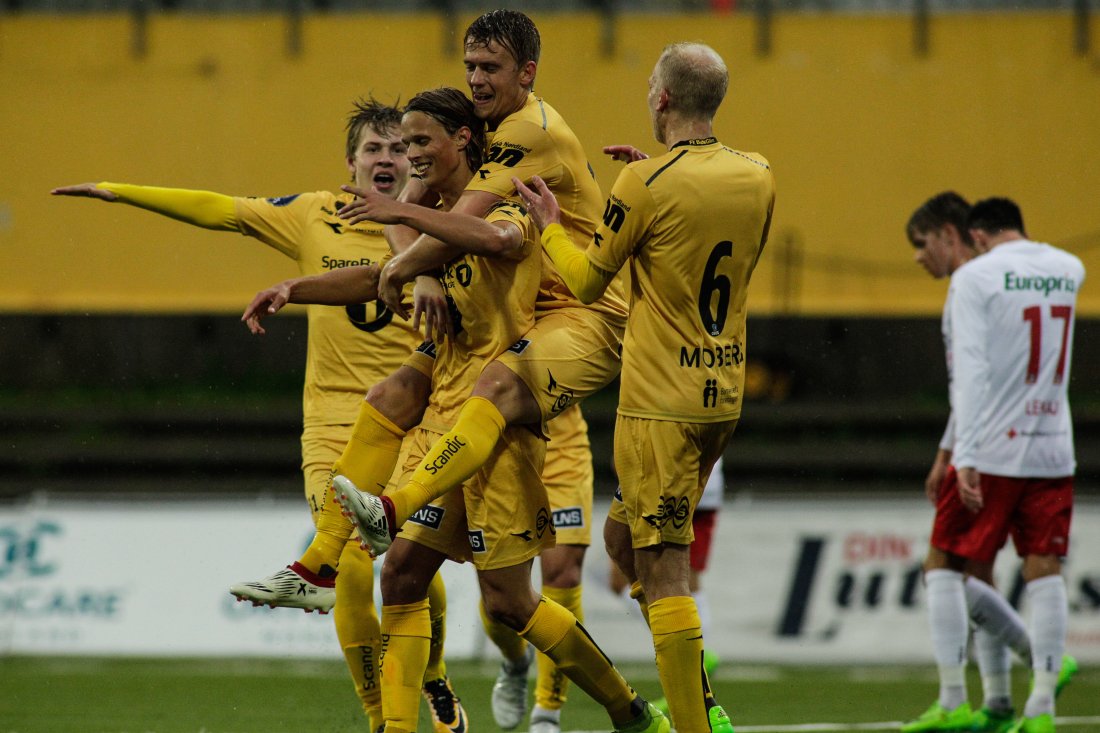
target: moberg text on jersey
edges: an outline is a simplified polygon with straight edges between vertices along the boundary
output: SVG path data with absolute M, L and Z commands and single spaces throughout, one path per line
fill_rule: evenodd
M 1042 292 L 1046 298 L 1053 292 L 1077 293 L 1078 284 L 1071 278 L 1066 276 L 1057 277 L 1025 276 L 1016 275 L 1012 270 L 1004 273 L 1004 291 L 1033 291 Z
M 685 345 L 681 346 L 679 359 L 681 367 L 690 368 L 713 368 L 738 367 L 744 362 L 744 355 L 740 344 L 736 343 L 723 344 L 716 348 L 695 346 L 691 347 Z

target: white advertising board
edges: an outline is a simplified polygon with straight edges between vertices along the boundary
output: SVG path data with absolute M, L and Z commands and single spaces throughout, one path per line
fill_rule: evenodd
M 307 513 L 299 503 L 59 502 L 46 499 L 23 507 L 0 509 L 0 653 L 210 656 L 340 657 L 330 617 L 286 609 L 255 608 L 235 601 L 225 590 L 231 582 L 262 577 L 295 558 L 312 534 Z M 923 501 L 870 499 L 827 502 L 803 500 L 727 502 L 719 518 L 710 566 L 704 579 L 714 624 L 706 643 L 728 661 L 810 663 L 931 663 L 920 573 L 932 512 Z M 1084 662 L 1100 662 L 1100 506 L 1082 505 L 1075 509 L 1071 555 L 1065 567 L 1070 603 L 1069 650 Z M 608 559 L 598 544 L 588 552 L 584 582 L 585 626 L 613 659 L 642 660 L 653 658 L 639 614 L 607 589 Z M 489 654 L 477 610 L 477 582 L 471 567 L 444 565 L 448 591 L 448 656 L 461 659 Z M 1028 614 L 1015 556 L 1009 546 L 997 564 L 999 586 Z M 598 538 L 607 506 L 597 505 L 594 536 Z

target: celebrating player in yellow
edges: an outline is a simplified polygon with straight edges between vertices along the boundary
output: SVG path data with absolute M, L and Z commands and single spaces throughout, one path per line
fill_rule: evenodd
M 627 576 L 638 578 L 636 594 L 647 613 L 655 645 L 659 673 L 675 728 L 682 733 L 731 730 L 729 719 L 713 699 L 703 667 L 703 642 L 698 614 L 688 586 L 692 512 L 714 463 L 720 456 L 739 419 L 744 375 L 747 285 L 767 238 L 774 199 L 774 181 L 769 165 L 761 156 L 728 149 L 713 136 L 713 119 L 728 86 L 728 71 L 718 54 L 703 44 L 687 43 L 667 46 L 650 76 L 647 100 L 656 138 L 669 149 L 664 155 L 629 163 L 612 188 L 603 223 L 582 252 L 561 226 L 557 201 L 542 180 L 534 179 L 534 189 L 513 181 L 543 231 L 543 246 L 574 293 L 584 301 L 595 299 L 628 261 L 633 281 L 630 316 L 623 348 L 623 368 L 615 440 L 615 460 L 624 497 L 604 527 L 609 552 Z
M 394 372 L 420 340 L 418 334 L 378 301 L 341 307 L 311 306 L 307 309 L 308 339 L 303 405 L 302 461 L 306 496 L 315 522 L 322 523 L 333 463 L 346 445 L 367 388 Z M 379 262 L 390 253 L 381 225 L 366 220 L 351 226 L 337 215 L 353 196 L 319 191 L 275 198 L 234 197 L 212 192 L 103 182 L 56 188 L 53 195 L 80 196 L 128 204 L 208 229 L 238 232 L 263 242 L 296 261 L 301 273 L 306 276 Z M 327 613 L 335 605 L 335 628 L 359 696 L 375 730 L 381 722 L 381 701 L 377 676 L 380 641 L 379 623 L 373 597 L 373 563 L 345 533 L 328 562 L 312 563 L 312 567 L 297 563 L 259 581 L 235 584 L 229 592 L 256 605 L 283 606 Z M 410 174 L 406 148 L 399 135 L 400 111 L 372 100 L 356 104 L 346 123 L 345 164 L 354 184 L 389 198 L 399 195 Z M 440 643 L 435 649 L 429 680 L 423 685 L 437 722 L 466 718 L 446 679 Z M 445 607 L 442 583 L 433 584 L 433 615 L 439 628 Z

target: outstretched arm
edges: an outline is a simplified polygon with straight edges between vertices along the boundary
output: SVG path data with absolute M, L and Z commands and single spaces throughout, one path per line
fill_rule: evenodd
M 215 230 L 240 231 L 233 197 L 209 191 L 155 187 L 106 182 L 88 183 L 56 188 L 51 191 L 51 195 L 95 198 L 103 201 L 125 203 L 194 225 Z
M 286 303 L 332 305 L 349 305 L 377 300 L 378 265 L 362 265 L 338 269 L 324 274 L 290 279 L 277 284 L 258 293 L 245 310 L 241 320 L 246 323 L 252 333 L 261 334 L 266 333 L 260 323 L 262 318 L 277 313 Z
M 528 211 L 538 227 L 542 230 L 542 245 L 569 289 L 584 303 L 592 303 L 600 297 L 616 274 L 601 269 L 592 264 L 586 253 L 575 245 L 560 223 L 560 209 L 554 195 L 540 177 L 535 176 L 532 181 L 533 188 L 526 186 L 518 179 L 513 179 L 514 185 L 528 207 Z

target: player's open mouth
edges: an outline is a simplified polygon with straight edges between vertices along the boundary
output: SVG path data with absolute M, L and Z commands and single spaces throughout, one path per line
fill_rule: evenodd
M 489 94 L 481 93 L 473 93 L 472 96 L 472 100 L 476 105 L 489 103 L 493 99 L 493 95 Z
M 431 166 L 430 162 L 422 162 L 418 163 L 413 163 L 412 166 L 414 174 L 419 178 L 423 178 Z
M 376 190 L 385 190 L 391 188 L 395 185 L 396 181 L 395 177 L 389 173 L 379 173 L 374 175 L 372 181 Z

